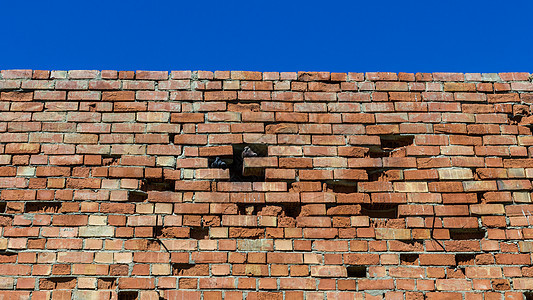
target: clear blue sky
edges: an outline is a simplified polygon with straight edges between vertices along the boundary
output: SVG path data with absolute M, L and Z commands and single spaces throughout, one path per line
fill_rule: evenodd
M 208 1 L 150 0 L 108 1 L 92 0 L 46 1 L 0 0 L 0 69 L 26 68 L 39 69 L 200 70 L 308 71 L 356 72 L 377 71 L 408 72 L 432 72 L 443 71 L 476 72 L 533 71 L 533 1 L 464 1 L 447 0 L 403 1 L 399 0 L 335 1 L 254 1 Z

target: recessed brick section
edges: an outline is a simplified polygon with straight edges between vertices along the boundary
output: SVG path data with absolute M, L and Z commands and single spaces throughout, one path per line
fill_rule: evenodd
M 533 277 L 533 204 L 531 199 L 533 171 L 532 127 L 533 86 L 530 73 L 367 73 L 203 71 L 140 71 L 86 70 L 56 71 L 4 70 L 0 72 L 0 298 L 33 299 L 401 299 L 532 299 Z

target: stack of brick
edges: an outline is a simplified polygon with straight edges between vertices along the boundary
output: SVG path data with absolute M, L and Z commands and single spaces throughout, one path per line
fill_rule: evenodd
M 533 223 L 531 198 L 533 171 L 533 83 L 529 73 L 397 73 L 371 73 L 200 71 L 56 71 L 4 70 L 0 77 L 0 298 L 13 299 L 269 299 L 466 299 L 533 299 Z M 241 157 L 246 145 L 258 155 Z M 225 166 L 212 164 L 218 158 Z

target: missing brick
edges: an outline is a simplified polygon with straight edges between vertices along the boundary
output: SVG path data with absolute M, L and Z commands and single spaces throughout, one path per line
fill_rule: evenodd
M 117 279 L 113 277 L 107 277 L 105 278 L 98 278 L 97 284 L 97 288 L 100 289 L 115 289 L 117 286 Z
M 477 199 L 477 203 L 484 203 L 484 192 L 478 192 L 476 193 Z
M 524 105 L 516 104 L 518 105 L 513 105 L 513 112 L 508 114 L 509 122 L 512 125 L 516 125 L 521 123 L 523 118 L 530 116 L 530 109 L 528 105 Z
M 208 276 L 209 274 L 209 265 L 207 264 L 200 264 L 180 263 L 174 263 L 170 266 L 172 266 L 172 275 L 175 276 Z
M 475 262 L 475 260 L 476 254 L 456 254 L 455 257 L 456 266 L 473 265 L 477 264 Z
M 169 140 L 169 144 L 174 144 L 175 137 L 180 133 L 168 133 Z M 180 155 L 182 153 L 175 153 L 176 156 Z
M 403 172 L 404 171 L 400 170 L 381 168 L 367 168 L 366 170 L 368 177 L 368 181 L 394 181 L 403 180 Z
M 204 227 L 196 226 L 190 228 L 190 236 L 192 239 L 201 240 L 208 239 L 209 235 L 209 227 Z
M 330 192 L 339 193 L 346 193 L 344 194 L 353 193 L 357 193 L 357 187 L 356 182 L 338 181 L 334 181 L 336 182 L 326 182 L 326 191 Z
M 392 151 L 395 149 L 403 147 L 410 145 L 412 145 L 414 140 L 414 136 L 412 135 L 388 135 L 384 136 L 380 136 L 381 148 L 386 151 Z
M 148 194 L 144 191 L 140 190 L 131 190 L 129 191 L 128 192 L 128 201 L 131 202 L 143 202 L 148 198 Z
M 1 202 L 0 205 L 0 214 L 1 214 L 5 213 L 7 204 L 5 202 Z
M 175 185 L 175 181 L 173 180 L 160 179 L 152 178 L 148 179 L 146 178 L 141 181 L 141 185 L 140 190 L 145 191 L 174 191 Z
M 419 255 L 420 254 L 407 254 L 403 253 L 405 254 L 400 254 L 400 261 L 401 265 L 418 265 Z
M 350 278 L 362 278 L 367 277 L 367 267 L 365 266 L 348 266 L 346 267 L 347 271 L 347 277 Z
M 138 292 L 136 291 L 119 291 L 118 294 L 118 300 L 137 300 L 138 298 Z
M 230 181 L 235 182 L 265 182 L 265 168 L 259 167 L 247 168 L 245 169 L 243 165 L 244 159 L 246 157 L 266 157 L 268 154 L 268 145 L 264 144 L 233 144 L 233 157 L 231 163 L 227 164 L 230 174 Z
M 523 117 L 526 117 L 523 115 L 518 115 L 508 114 L 509 122 L 512 125 L 516 125 L 521 123 Z
M 237 208 L 239 216 L 240 215 L 257 215 L 257 213 L 260 209 L 258 205 L 257 208 L 255 205 L 243 203 L 237 203 Z
M 524 294 L 525 300 L 533 300 L 533 291 L 529 292 L 524 292 Z
M 486 237 L 486 230 L 481 228 L 477 228 L 479 229 L 449 229 L 450 239 L 455 240 L 480 240 Z
M 398 204 L 380 203 L 375 203 L 371 204 L 361 204 L 361 214 L 367 216 L 371 218 L 376 218 L 393 219 L 398 217 Z
M 380 147 L 374 147 L 376 146 L 370 148 L 369 156 L 373 158 L 385 157 L 400 156 L 405 156 L 405 147 L 413 144 L 414 140 L 414 135 L 381 135 L 380 138 Z
M 367 172 L 369 182 L 370 181 L 383 181 L 385 177 L 385 169 L 379 168 L 370 168 L 366 170 Z
M 283 208 L 280 215 L 283 217 L 296 218 L 301 215 L 301 213 L 302 209 L 300 205 L 294 204 L 283 204 L 282 206 Z
M 121 157 L 121 155 L 113 154 L 105 154 L 103 155 L 102 156 L 102 165 L 105 166 L 113 166 L 118 165 Z
M 208 165 L 210 168 L 227 169 L 228 169 L 228 166 L 232 165 L 233 161 L 233 158 L 225 158 L 218 156 L 216 157 L 208 157 Z
M 61 208 L 61 203 L 49 202 L 41 202 L 39 203 L 26 203 L 25 206 L 25 212 L 28 213 L 58 213 Z
M 183 275 L 186 271 L 191 269 L 196 266 L 195 264 L 181 263 L 176 263 L 172 264 L 172 271 L 173 275 Z

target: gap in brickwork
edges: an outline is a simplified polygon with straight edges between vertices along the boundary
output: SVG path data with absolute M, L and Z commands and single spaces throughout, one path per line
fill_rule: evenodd
M 249 204 L 242 203 L 238 203 L 237 206 L 237 214 L 240 215 L 256 215 L 259 210 L 260 210 L 260 206 L 258 204 L 257 206 Z
M 396 153 L 405 147 L 413 144 L 414 140 L 414 135 L 381 135 L 380 138 L 380 147 L 370 147 L 369 156 L 372 158 L 389 157 L 397 155 L 404 156 Z
M 346 267 L 347 271 L 347 277 L 350 278 L 362 278 L 367 277 L 367 267 L 365 266 L 348 266 Z
M 385 179 L 385 172 L 386 170 L 382 168 L 369 168 L 368 170 L 367 168 L 368 180 L 371 181 L 381 181 Z
M 175 181 L 173 180 L 168 180 L 155 178 L 147 179 L 146 178 L 141 181 L 141 188 L 139 188 L 143 191 L 174 191 L 175 187 Z
M 179 133 L 168 133 L 169 140 L 169 144 L 174 144 L 175 138 L 178 134 L 179 136 Z M 177 153 L 174 155 L 178 155 L 181 153 Z
M 484 192 L 478 192 L 476 193 L 477 199 L 477 203 L 483 203 L 484 201 Z M 476 172 L 474 171 L 473 170 L 474 174 L 476 174 L 478 173 L 474 173 Z
M 523 118 L 530 116 L 530 109 L 528 105 L 524 105 L 518 104 L 520 105 L 513 105 L 513 112 L 508 114 L 509 122 L 512 125 L 516 125 L 521 123 Z M 525 124 L 525 126 L 529 125 L 531 124 Z
M 121 157 L 121 155 L 117 154 L 104 154 L 100 157 L 102 157 L 102 165 L 105 166 L 111 166 L 118 165 Z
M 524 294 L 525 298 L 525 300 L 533 300 L 533 291 L 529 292 L 525 292 Z
M 367 216 L 371 218 L 384 218 L 393 219 L 398 217 L 398 204 L 382 203 L 375 203 L 371 204 L 361 204 L 361 214 Z
M 486 230 L 482 228 L 477 228 L 479 229 L 449 229 L 450 238 L 453 240 L 468 240 L 477 239 L 479 240 L 484 238 L 486 234 Z
M 209 228 L 207 227 L 199 226 L 195 226 L 190 228 L 190 237 L 193 239 L 200 240 L 207 239 L 209 236 Z
M 138 292 L 134 291 L 119 291 L 118 294 L 118 300 L 134 300 L 138 299 Z
M 476 254 L 472 254 L 468 253 L 469 254 L 456 254 L 455 257 L 456 266 L 471 265 L 475 265 L 475 260 Z
M 0 213 L 5 213 L 7 204 L 5 202 L 1 202 L 0 205 Z
M 57 213 L 61 208 L 61 203 L 47 202 L 41 202 L 39 203 L 26 203 L 25 206 L 25 212 L 28 213 Z
M 296 218 L 301 215 L 301 206 L 297 204 L 293 203 L 289 204 L 284 204 L 282 205 L 283 209 L 281 213 L 281 215 L 285 217 Z
M 357 193 L 357 183 L 355 182 L 341 181 L 329 182 L 330 181 L 326 182 L 326 191 L 337 193 Z
M 130 190 L 132 191 L 128 191 L 128 201 L 131 202 L 143 202 L 148 198 L 148 194 L 146 192 L 139 190 Z
M 98 278 L 97 285 L 98 285 L 98 289 L 115 289 L 117 286 L 117 282 L 116 278 L 112 277 L 109 277 L 105 278 Z
M 244 157 L 264 157 L 268 156 L 268 145 L 264 144 L 233 144 L 233 159 L 229 164 L 226 162 L 228 166 L 230 174 L 230 181 L 235 182 L 265 182 L 265 168 L 263 167 L 244 168 L 243 164 L 244 162 Z
M 209 270 L 208 265 L 200 265 L 185 263 L 174 263 L 171 265 L 172 269 L 172 275 L 175 276 L 202 276 L 209 275 Z
M 400 259 L 401 265 L 418 265 L 419 255 L 420 254 L 409 254 L 404 253 L 400 254 Z
M 366 170 L 368 177 L 368 181 L 390 181 L 399 180 L 402 178 L 401 171 L 399 170 L 384 168 L 366 168 Z

